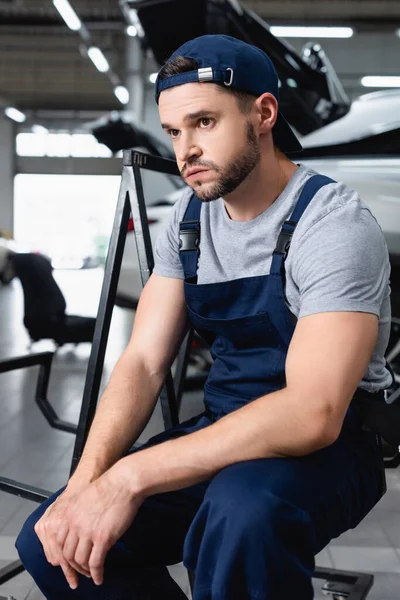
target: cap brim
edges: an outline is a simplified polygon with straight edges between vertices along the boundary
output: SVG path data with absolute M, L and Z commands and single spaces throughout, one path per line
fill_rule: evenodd
M 281 151 L 281 152 L 286 153 L 299 152 L 303 149 L 299 141 L 293 132 L 289 124 L 284 117 L 280 111 L 278 113 L 278 117 L 272 131 L 275 143 Z

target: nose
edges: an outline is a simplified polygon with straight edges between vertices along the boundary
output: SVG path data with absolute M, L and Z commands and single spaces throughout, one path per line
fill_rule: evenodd
M 202 153 L 201 149 L 195 142 L 194 138 L 190 135 L 181 131 L 178 144 L 175 145 L 175 149 L 177 160 L 182 163 L 186 163 L 189 162 L 195 158 L 199 158 Z

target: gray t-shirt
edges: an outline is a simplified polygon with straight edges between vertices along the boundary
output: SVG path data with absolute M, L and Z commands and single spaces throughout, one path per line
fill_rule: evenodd
M 290 250 L 285 263 L 286 279 L 286 294 L 289 310 L 298 318 L 316 313 L 334 311 L 356 311 L 376 314 L 379 318 L 379 335 L 370 363 L 359 387 L 374 392 L 389 386 L 392 378 L 385 366 L 384 354 L 389 340 L 391 312 L 390 307 L 390 265 L 386 243 L 379 224 L 355 191 L 350 189 L 344 183 L 332 183 L 321 188 L 314 197 L 301 218 L 293 235 Z M 204 284 L 269 274 L 272 257 L 283 222 L 289 219 L 305 183 L 316 172 L 300 164 L 282 193 L 269 208 L 252 220 L 245 222 L 230 220 L 222 198 L 202 205 L 200 252 L 198 271 L 198 284 Z M 179 223 L 183 218 L 193 190 L 187 188 L 173 207 L 167 224 L 160 233 L 156 241 L 154 274 L 167 277 L 183 278 L 184 274 L 179 257 Z

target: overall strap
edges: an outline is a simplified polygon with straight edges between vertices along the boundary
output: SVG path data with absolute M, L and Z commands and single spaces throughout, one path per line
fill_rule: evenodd
M 326 176 L 317 174 L 307 180 L 301 192 L 298 200 L 289 220 L 284 222 L 279 235 L 276 247 L 273 253 L 272 263 L 270 272 L 276 274 L 281 274 L 283 265 L 289 250 L 292 236 L 301 217 L 316 193 L 324 186 L 331 183 L 335 183 L 334 180 Z
M 200 252 L 199 246 L 200 244 L 200 215 L 202 204 L 195 194 L 193 193 L 189 202 L 183 218 L 179 225 L 179 255 L 185 275 L 185 279 L 195 278 L 194 283 L 197 283 L 197 271 Z

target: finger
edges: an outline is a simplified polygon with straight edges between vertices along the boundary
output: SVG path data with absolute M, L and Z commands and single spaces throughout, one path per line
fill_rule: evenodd
M 57 540 L 57 534 L 51 523 L 47 528 L 46 539 L 47 548 L 51 558 L 51 564 L 54 566 L 60 566 L 63 560 L 62 548 L 58 545 Z
M 97 542 L 93 546 L 89 561 L 90 573 L 94 583 L 97 585 L 102 585 L 103 581 L 104 563 L 107 551 L 106 544 Z
M 49 542 L 49 538 L 48 533 L 46 530 L 46 526 L 45 522 L 41 518 L 41 520 L 37 522 L 34 528 L 36 534 L 37 534 L 38 538 L 42 545 L 45 556 L 47 561 L 55 567 L 55 559 L 52 552 L 51 545 Z
M 80 563 L 75 560 L 76 549 L 79 544 L 79 537 L 75 534 L 69 532 L 65 541 L 64 546 L 62 549 L 62 557 L 74 570 L 83 575 L 90 578 L 90 571 L 88 567 L 87 568 L 83 567 Z M 92 545 L 90 543 L 90 549 L 87 558 L 88 562 Z
M 77 572 L 67 563 L 63 561 L 62 562 L 61 567 L 68 584 L 69 585 L 71 589 L 77 589 L 79 580 Z
M 90 540 L 81 538 L 76 549 L 74 560 L 73 564 L 77 564 L 82 569 L 90 576 L 89 560 L 92 552 L 93 544 Z
M 57 543 L 60 548 L 63 548 L 69 531 L 69 525 L 66 519 L 65 519 L 58 529 L 57 535 L 56 538 Z
M 71 563 L 74 559 L 76 551 L 79 541 L 78 535 L 70 530 L 65 540 L 64 545 L 60 548 L 62 556 L 65 558 L 68 563 Z

